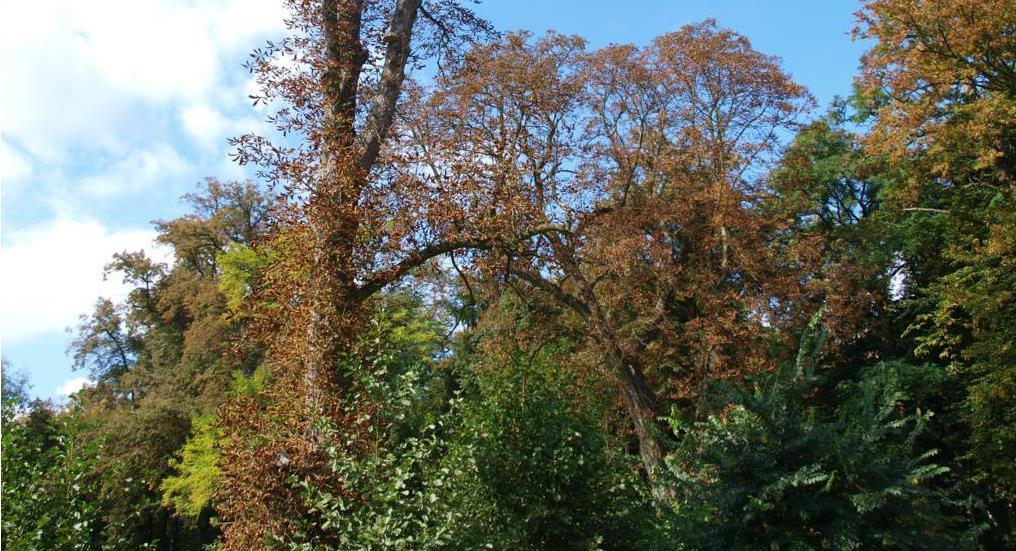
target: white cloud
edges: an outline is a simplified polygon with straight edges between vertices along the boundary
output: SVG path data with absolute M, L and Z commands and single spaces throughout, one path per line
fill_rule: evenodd
M 167 115 L 184 106 L 207 106 L 211 109 L 247 109 L 244 91 L 248 78 L 240 66 L 248 50 L 281 33 L 285 14 L 280 0 L 144 0 L 106 0 L 91 2 L 76 0 L 48 0 L 44 2 L 5 2 L 0 19 L 0 61 L 5 75 L 0 80 L 0 121 L 5 133 L 33 154 L 53 163 L 63 159 L 69 147 L 116 153 L 166 131 Z
M 5 142 L 0 139 L 0 182 L 6 189 L 21 182 L 33 172 L 29 162 L 22 154 Z
M 183 2 L 121 1 L 86 3 L 78 1 L 66 6 L 71 26 L 77 31 L 73 44 L 77 53 L 83 57 L 102 78 L 114 86 L 131 94 L 158 101 L 182 97 L 191 99 L 201 97 L 215 81 L 218 61 L 216 42 L 211 32 L 210 14 L 204 13 L 196 6 Z
M 184 127 L 191 136 L 201 145 L 209 149 L 221 144 L 221 140 L 226 134 L 229 122 L 221 112 L 207 105 L 198 105 L 185 108 L 181 111 L 181 116 Z
M 75 325 L 80 314 L 90 313 L 98 296 L 122 299 L 128 290 L 118 277 L 111 277 L 104 282 L 102 275 L 103 268 L 111 259 L 112 253 L 143 249 L 152 257 L 166 262 L 171 256 L 165 248 L 154 244 L 155 231 L 147 229 L 111 230 L 97 221 L 59 218 L 25 229 L 5 232 L 3 246 L 0 251 L 0 334 L 7 343 L 46 333 L 62 331 L 67 327 Z
M 115 251 L 143 249 L 152 253 L 153 229 L 117 229 L 90 216 L 90 212 L 123 212 L 124 207 L 140 212 L 151 206 L 143 202 L 116 205 L 113 198 L 136 201 L 140 195 L 125 192 L 145 190 L 145 202 L 171 202 L 181 182 L 220 170 L 227 136 L 259 128 L 261 116 L 248 103 L 249 74 L 240 67 L 251 49 L 282 34 L 285 11 L 281 0 L 52 0 L 25 2 L 0 0 L 0 131 L 0 176 L 4 184 L 6 217 L 0 259 L 0 334 L 7 343 L 75 325 L 78 314 L 90 312 L 98 296 L 121 297 L 126 290 L 117 278 L 102 281 L 102 269 Z
M 65 398 L 87 386 L 92 386 L 93 383 L 86 377 L 75 377 L 64 382 L 59 387 L 55 389 L 54 394 L 60 397 Z
M 129 112 L 140 112 L 137 99 L 121 92 L 97 71 L 94 61 L 89 59 L 81 49 L 83 32 L 74 22 L 71 11 L 57 2 L 4 3 L 0 27 L 0 59 L 5 77 L 0 82 L 0 121 L 7 139 L 15 139 L 34 154 L 50 161 L 59 160 L 65 148 L 77 146 L 115 150 L 122 144 L 111 128 L 131 130 Z M 149 125 L 143 124 L 133 128 L 143 128 Z
M 164 143 L 157 143 L 145 149 L 134 150 L 105 168 L 99 175 L 89 176 L 80 180 L 79 189 L 93 196 L 107 196 L 152 186 L 156 183 L 177 177 L 187 173 L 192 166 L 173 147 Z
M 194 143 L 211 156 L 222 158 L 234 149 L 228 145 L 228 138 L 253 133 L 264 136 L 270 136 L 278 134 L 274 128 L 262 119 L 238 114 L 228 114 L 206 105 L 184 107 L 180 113 L 182 126 Z M 232 173 L 240 166 L 230 160 L 231 167 L 227 168 L 227 173 Z M 218 172 L 222 167 L 214 167 L 212 173 L 224 178 L 229 175 Z

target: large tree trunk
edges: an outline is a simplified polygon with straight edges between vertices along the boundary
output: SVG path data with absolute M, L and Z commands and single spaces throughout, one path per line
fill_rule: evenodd
M 304 357 L 304 379 L 307 405 L 312 413 L 320 415 L 324 414 L 329 397 L 333 397 L 344 385 L 337 361 L 343 351 L 347 350 L 355 336 L 360 319 L 361 305 L 356 293 L 355 283 L 350 258 L 355 232 L 356 220 L 348 217 L 342 225 L 323 223 L 311 227 L 314 236 L 313 269 L 308 291 L 309 305 L 306 351 Z
M 357 165 L 357 136 L 355 124 L 360 76 L 367 57 L 361 38 L 363 4 L 356 0 L 325 0 L 322 4 L 322 21 L 327 63 L 321 75 L 324 116 L 320 146 L 320 164 L 316 181 L 305 207 L 312 241 L 312 264 L 307 289 L 308 315 L 303 365 L 306 404 L 312 413 L 323 414 L 326 400 L 336 384 L 336 361 L 351 335 L 358 305 L 351 300 L 354 296 L 353 244 L 359 223 L 356 208 L 362 186 L 362 177 Z
M 336 136 L 329 149 L 323 152 L 318 184 L 307 205 L 308 220 L 313 241 L 313 261 L 307 293 L 309 302 L 307 337 L 304 359 L 304 374 L 307 404 L 313 413 L 324 415 L 327 397 L 333 396 L 343 385 L 337 366 L 337 360 L 355 337 L 360 317 L 361 302 L 356 291 L 355 244 L 360 224 L 356 206 L 366 179 L 358 165 L 353 134 L 346 133 L 344 138 Z M 334 126 L 341 126 L 343 122 L 339 121 Z
M 360 319 L 363 296 L 357 287 L 355 244 L 360 227 L 358 208 L 361 195 L 392 121 L 405 75 L 405 66 L 409 58 L 411 37 L 421 0 L 399 0 L 391 17 L 388 34 L 384 38 L 385 56 L 378 88 L 368 104 L 370 108 L 363 130 L 363 139 L 358 139 L 356 122 L 360 76 L 368 56 L 360 37 L 364 7 L 362 0 L 325 0 L 322 4 L 323 32 L 328 63 L 321 80 L 324 102 L 324 125 L 322 132 L 320 170 L 306 208 L 313 241 L 313 258 L 308 291 L 309 307 L 306 348 L 303 361 L 307 405 L 313 413 L 323 414 L 327 399 L 344 386 L 336 361 L 355 338 Z

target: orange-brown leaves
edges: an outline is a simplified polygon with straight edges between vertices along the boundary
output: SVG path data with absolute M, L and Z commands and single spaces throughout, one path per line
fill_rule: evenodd
M 812 102 L 806 91 L 783 73 L 775 59 L 752 50 L 746 39 L 709 21 L 659 37 L 643 51 L 619 45 L 591 55 L 589 95 L 601 101 L 591 104 L 587 132 L 598 159 L 589 176 L 610 179 L 609 194 L 601 200 L 602 211 L 587 224 L 591 244 L 583 252 L 590 278 L 597 281 L 601 304 L 638 335 L 645 330 L 646 316 L 660 297 L 667 297 L 668 320 L 660 332 L 672 343 L 666 356 L 655 358 L 655 363 L 666 365 L 664 385 L 680 396 L 695 396 L 703 379 L 741 374 L 760 368 L 758 349 L 751 344 L 765 332 L 763 321 L 773 323 L 770 299 L 792 292 L 792 279 L 776 277 L 776 263 L 764 239 L 779 226 L 761 216 L 754 204 L 762 198 L 758 178 L 778 146 L 777 131 L 793 127 Z
M 1000 169 L 1000 176 L 1012 181 L 1015 171 L 1012 129 L 1016 124 L 1016 8 L 1014 0 L 869 0 L 857 14 L 859 21 L 855 36 L 878 41 L 863 58 L 861 84 L 875 99 L 887 94 L 889 101 L 883 101 L 869 146 L 872 151 L 891 154 L 895 161 L 907 157 L 913 152 L 922 152 L 922 171 L 941 178 L 962 179 L 984 169 Z
M 588 321 L 588 333 L 604 347 L 637 349 L 642 339 L 670 341 L 669 355 L 647 360 L 676 366 L 658 381 L 665 386 L 680 377 L 706 378 L 736 364 L 722 348 L 741 351 L 767 319 L 771 297 L 788 292 L 793 279 L 765 285 L 775 266 L 764 237 L 776 227 L 761 217 L 754 206 L 762 193 L 757 179 L 778 147 L 777 132 L 792 127 L 811 104 L 810 96 L 781 70 L 776 60 L 752 50 L 747 40 L 708 21 L 661 37 L 645 48 L 623 45 L 586 53 L 580 39 L 551 34 L 535 40 L 528 34 L 511 34 L 489 46 L 474 48 L 408 122 L 414 155 L 438 187 L 460 190 L 469 227 L 501 244 L 480 259 L 488 269 L 550 294 Z
M 225 490 L 221 497 L 226 547 L 237 550 L 263 546 L 265 535 L 284 536 L 292 525 L 286 518 L 304 509 L 291 482 L 324 472 L 322 436 L 315 423 L 346 427 L 342 412 L 356 409 L 355 402 L 340 410 L 338 403 L 349 385 L 338 365 L 356 340 L 362 320 L 362 304 L 372 294 L 438 254 L 457 249 L 460 237 L 454 222 L 465 220 L 457 211 L 439 205 L 456 205 L 417 170 L 417 164 L 404 155 L 405 146 L 392 136 L 402 132 L 397 125 L 407 93 L 402 89 L 408 72 L 429 58 L 443 61 L 456 54 L 467 37 L 482 36 L 490 27 L 452 0 L 430 0 L 423 9 L 421 0 L 358 1 L 354 0 L 288 0 L 292 15 L 287 22 L 291 35 L 254 52 L 249 65 L 262 91 L 251 99 L 275 109 L 269 120 L 281 136 L 245 135 L 234 140 L 238 162 L 259 165 L 262 177 L 281 188 L 281 204 L 275 214 L 281 227 L 264 245 L 270 259 L 245 317 L 251 323 L 246 346 L 265 348 L 269 385 L 250 396 L 239 396 L 223 416 L 230 442 L 224 469 Z

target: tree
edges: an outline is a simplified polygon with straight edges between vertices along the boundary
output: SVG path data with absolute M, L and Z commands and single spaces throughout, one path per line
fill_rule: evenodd
M 300 399 L 302 410 L 267 415 L 281 428 L 272 438 L 280 447 L 273 453 L 264 446 L 245 447 L 241 442 L 265 430 L 254 428 L 247 434 L 242 413 L 226 417 L 227 424 L 235 421 L 236 470 L 225 472 L 226 487 L 239 491 L 222 504 L 228 518 L 226 545 L 243 547 L 265 545 L 262 536 L 275 530 L 255 502 L 245 502 L 236 475 L 277 482 L 263 495 L 251 499 L 287 502 L 296 496 L 284 488 L 287 474 L 275 466 L 281 456 L 294 458 L 283 471 L 312 472 L 322 467 L 322 438 L 314 423 L 337 416 L 336 400 L 346 386 L 337 364 L 358 336 L 365 301 L 380 289 L 431 258 L 458 248 L 457 238 L 441 233 L 440 221 L 422 220 L 422 225 L 436 231 L 425 236 L 403 234 L 402 220 L 416 220 L 416 197 L 399 195 L 400 185 L 412 179 L 388 144 L 392 127 L 406 99 L 406 71 L 434 60 L 439 67 L 455 55 L 461 43 L 490 32 L 488 25 L 453 0 L 392 0 L 388 1 L 332 0 L 313 2 L 291 0 L 290 36 L 253 53 L 251 67 L 263 91 L 254 102 L 279 101 L 283 106 L 270 119 L 280 132 L 297 138 L 277 145 L 262 136 L 246 135 L 235 140 L 238 162 L 257 164 L 268 181 L 281 185 L 286 202 L 278 212 L 281 226 L 268 246 L 275 261 L 261 281 L 277 312 L 269 313 L 260 338 L 270 345 L 268 356 L 276 376 L 268 390 L 277 406 Z M 248 402 L 236 405 L 238 410 L 263 406 Z
M 438 188 L 473 190 L 463 202 L 472 209 L 477 224 L 511 229 L 501 241 L 491 240 L 473 246 L 477 266 L 512 283 L 549 295 L 582 318 L 616 381 L 650 476 L 662 468 L 664 427 L 655 420 L 661 412 L 657 389 L 689 398 L 708 377 L 733 376 L 764 366 L 746 367 L 729 357 L 752 349 L 742 345 L 757 338 L 781 282 L 766 283 L 766 276 L 773 276 L 763 238 L 768 226 L 753 206 L 761 191 L 756 176 L 776 149 L 779 129 L 790 128 L 811 103 L 806 91 L 781 71 L 776 61 L 753 50 L 747 40 L 708 21 L 657 38 L 649 47 L 616 46 L 586 54 L 582 39 L 551 34 L 534 42 L 527 34 L 514 34 L 472 50 L 410 122 L 411 153 Z M 653 382 L 647 373 L 653 363 L 666 364 L 668 359 L 677 365 Z M 664 335 L 678 342 L 668 349 L 659 343 Z M 680 352 L 660 358 L 660 349 Z
M 872 154 L 885 154 L 901 169 L 902 177 L 885 190 L 885 209 L 894 221 L 906 276 L 905 287 L 910 321 L 907 332 L 917 343 L 914 354 L 946 364 L 964 377 L 967 392 L 962 417 L 971 432 L 969 442 L 974 468 L 966 473 L 973 494 L 984 496 L 992 538 L 1012 544 L 1014 471 L 1006 458 L 1013 454 L 1012 422 L 1014 411 L 999 397 L 1011 395 L 1013 388 L 1012 325 L 1016 323 L 1007 265 L 1012 263 L 1013 186 L 1016 181 L 1016 69 L 1011 61 L 1016 54 L 1016 3 L 1006 0 L 948 2 L 939 0 L 872 0 L 863 4 L 856 35 L 877 40 L 863 60 L 860 82 L 869 97 L 883 97 L 866 150 Z
M 318 513 L 300 519 L 293 548 L 391 549 L 534 549 L 639 548 L 652 529 L 653 509 L 635 459 L 611 445 L 613 438 L 596 422 L 603 409 L 584 400 L 587 391 L 561 363 L 571 351 L 566 338 L 536 343 L 526 329 L 542 313 L 530 310 L 508 292 L 470 336 L 462 335 L 462 342 L 479 340 L 477 352 L 434 359 L 439 335 L 423 309 L 403 295 L 391 296 L 367 330 L 360 345 L 369 349 L 348 372 L 357 382 L 356 425 L 370 429 L 371 445 L 368 450 L 353 454 L 340 443 L 350 435 L 347 427 L 330 439 L 329 456 L 334 475 L 348 482 L 341 491 L 332 491 L 328 484 L 304 483 L 304 496 Z
M 16 406 L 23 406 L 29 402 L 29 395 L 28 393 L 30 386 L 27 373 L 21 370 L 12 371 L 12 365 L 5 357 L 0 360 L 0 378 L 2 378 L 2 382 L 0 382 L 0 392 L 2 392 L 2 400 L 10 402 Z
M 402 0 L 385 2 L 365 2 L 354 0 L 327 0 L 320 2 L 290 2 L 294 15 L 288 22 L 295 34 L 254 53 L 251 66 L 263 91 L 254 102 L 282 101 L 286 105 L 270 119 L 281 132 L 298 134 L 303 140 L 293 147 L 272 144 L 264 137 L 248 135 L 236 139 L 238 161 L 257 163 L 271 182 L 284 184 L 286 196 L 292 198 L 285 221 L 306 227 L 309 280 L 305 289 L 289 291 L 306 296 L 306 333 L 298 336 L 306 397 L 312 411 L 323 407 L 322 400 L 336 382 L 334 364 L 359 324 L 359 305 L 382 286 L 434 256 L 455 248 L 451 243 L 418 246 L 383 231 L 378 224 L 407 213 L 399 207 L 369 202 L 373 187 L 393 192 L 400 169 L 385 152 L 392 126 L 403 100 L 407 70 L 434 58 L 439 62 L 451 55 L 468 36 L 489 31 L 487 24 L 453 1 Z M 387 255 L 399 255 L 399 262 L 388 268 L 376 266 Z M 284 57 L 297 60 L 296 66 L 282 64 Z M 379 250 L 377 242 L 387 240 L 386 246 Z
M 184 194 L 183 199 L 190 207 L 190 213 L 171 221 L 158 221 L 154 224 L 159 233 L 158 242 L 172 246 L 176 260 L 200 276 L 213 276 L 221 271 L 218 260 L 230 245 L 250 245 L 257 241 L 270 225 L 270 197 L 262 192 L 251 182 L 222 182 L 214 178 L 206 178 L 198 193 Z
M 77 368 L 87 369 L 96 385 L 77 394 L 73 417 L 81 427 L 74 432 L 75 447 L 95 450 L 86 470 L 96 489 L 91 500 L 100 538 L 104 543 L 133 549 L 144 545 L 191 546 L 212 539 L 217 534 L 206 516 L 196 521 L 174 517 L 163 504 L 159 488 L 172 471 L 171 458 L 199 427 L 192 427 L 192 419 L 210 415 L 225 402 L 234 371 L 246 368 L 258 351 L 232 347 L 231 340 L 244 329 L 245 320 L 227 317 L 226 298 L 218 287 L 222 270 L 220 259 L 232 247 L 251 247 L 268 226 L 268 198 L 252 184 L 208 180 L 193 194 L 185 196 L 194 211 L 178 219 L 158 223 L 158 240 L 172 248 L 175 260 L 170 266 L 154 261 L 142 251 L 117 253 L 106 267 L 107 277 L 117 274 L 131 290 L 122 304 L 100 298 L 92 316 L 83 316 L 70 349 Z
M 133 381 L 127 376 L 136 362 L 137 337 L 135 333 L 125 324 L 123 308 L 116 305 L 109 299 L 99 299 L 91 316 L 82 315 L 78 329 L 78 337 L 73 340 L 69 348 L 73 353 L 75 369 L 88 369 L 92 380 L 105 386 L 109 386 L 114 397 L 120 395 L 133 403 L 138 393 Z
M 1013 31 L 1016 26 L 1016 4 L 1011 0 L 868 0 L 858 14 L 857 37 L 877 40 L 862 60 L 861 85 L 870 94 L 884 93 L 889 99 L 878 111 L 878 119 L 870 140 L 873 150 L 891 151 L 894 160 L 920 153 L 925 170 L 948 180 L 978 180 L 993 173 L 1012 186 L 1016 168 L 1011 130 L 1016 124 L 1012 108 L 1016 90 L 1016 68 L 1010 63 L 1016 47 Z M 919 199 L 919 188 L 909 187 L 910 200 Z M 912 184 L 920 182 L 924 175 L 916 174 Z
M 720 398 L 727 404 L 723 411 L 692 423 L 675 414 L 670 420 L 680 440 L 667 462 L 681 495 L 675 509 L 678 539 L 699 549 L 767 548 L 849 548 L 950 549 L 973 546 L 959 518 L 953 515 L 949 497 L 933 483 L 950 469 L 931 462 L 938 450 L 921 448 L 919 437 L 932 413 L 919 407 L 920 389 L 943 379 L 944 372 L 935 365 L 919 367 L 899 363 L 874 365 L 859 371 L 857 379 L 840 382 L 836 389 L 839 399 L 831 412 L 814 399 L 822 374 L 816 362 L 825 337 L 815 318 L 804 336 L 797 363 L 755 380 L 751 388 L 732 388 L 733 394 Z
M 105 543 L 110 550 L 131 548 L 102 538 L 103 521 L 98 511 L 98 485 L 93 473 L 97 442 L 83 443 L 78 434 L 84 428 L 80 418 L 54 409 L 50 404 L 38 400 L 26 408 L 18 408 L 12 401 L 5 398 L 2 405 L 2 495 L 4 510 L 2 525 L 3 548 L 17 551 L 43 548 L 66 550 L 85 550 L 98 548 Z

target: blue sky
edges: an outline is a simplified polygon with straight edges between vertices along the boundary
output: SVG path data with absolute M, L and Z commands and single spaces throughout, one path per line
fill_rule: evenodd
M 122 298 L 125 288 L 114 278 L 104 282 L 101 269 L 115 251 L 144 249 L 166 260 L 169 253 L 154 246 L 151 220 L 172 218 L 185 212 L 179 198 L 204 177 L 245 178 L 244 171 L 229 161 L 227 137 L 265 128 L 264 114 L 246 101 L 254 86 L 241 65 L 249 51 L 281 33 L 284 13 L 276 0 L 48 0 L 44 2 L 1 1 L 0 6 L 0 323 L 0 351 L 15 367 L 27 371 L 36 396 L 54 398 L 83 385 L 85 373 L 74 372 L 65 351 L 72 336 L 65 331 L 102 296 Z M 782 57 L 785 68 L 825 106 L 834 95 L 847 95 L 864 44 L 852 42 L 849 36 L 857 1 L 839 0 L 487 0 L 476 9 L 500 30 L 528 29 L 540 34 L 549 29 L 585 37 L 591 48 L 619 42 L 645 43 L 658 34 L 710 17 L 748 37 L 757 50 Z

